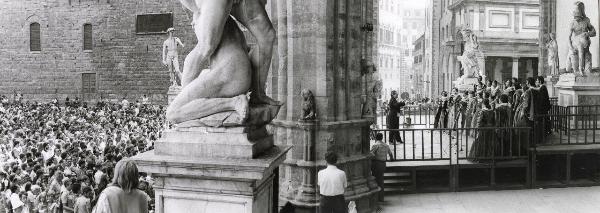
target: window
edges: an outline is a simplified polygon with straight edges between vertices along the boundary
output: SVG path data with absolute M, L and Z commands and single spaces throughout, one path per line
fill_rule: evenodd
M 41 37 L 40 24 L 35 22 L 30 24 L 30 51 L 41 51 Z
M 96 74 L 94 73 L 83 73 L 82 76 L 82 92 L 85 93 L 95 93 L 96 91 Z
M 90 24 L 84 24 L 83 29 L 83 50 L 92 50 L 93 46 L 92 31 L 92 25 Z
M 136 34 L 149 34 L 166 33 L 167 28 L 173 27 L 173 17 L 171 13 L 165 14 L 153 14 L 137 15 L 136 22 Z

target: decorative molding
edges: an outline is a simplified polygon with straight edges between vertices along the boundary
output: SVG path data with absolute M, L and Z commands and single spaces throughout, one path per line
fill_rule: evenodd
M 513 19 L 511 15 L 513 11 L 501 10 L 490 10 L 488 14 L 489 14 L 488 23 L 489 28 L 493 28 L 510 29 L 512 25 L 512 21 Z M 495 23 L 495 21 L 501 21 L 506 22 L 506 24 L 502 23 Z M 501 16 L 506 16 L 504 17 L 499 17 Z M 502 20 L 505 19 L 505 21 Z
M 521 25 L 522 29 L 538 30 L 540 26 L 540 14 L 536 12 L 522 12 L 522 18 Z

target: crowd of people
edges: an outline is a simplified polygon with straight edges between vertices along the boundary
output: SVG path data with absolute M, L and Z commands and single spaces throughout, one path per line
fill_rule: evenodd
M 437 103 L 438 106 L 434 123 L 434 128 L 477 128 L 494 127 L 499 129 L 472 131 L 467 133 L 476 138 L 468 154 L 471 159 L 475 161 L 486 157 L 511 154 L 525 148 L 527 144 L 522 140 L 530 140 L 521 138 L 514 140 L 510 139 L 507 133 L 514 134 L 506 129 L 501 129 L 505 127 L 530 127 L 534 130 L 526 135 L 538 138 L 549 133 L 550 124 L 546 116 L 549 112 L 551 105 L 548 93 L 543 77 L 528 77 L 524 83 L 515 78 L 508 80 L 501 87 L 499 82 L 489 80 L 483 83 L 480 77 L 473 90 L 460 92 L 455 87 L 450 95 L 443 91 Z M 521 144 L 505 144 L 517 142 Z M 507 140 L 497 140 L 502 137 Z
M 25 101 L 20 94 L 10 98 L 3 95 L 0 99 L 0 189 L 2 193 L 0 197 L 0 213 L 20 213 L 91 212 L 104 188 L 112 186 L 111 181 L 116 184 L 123 178 L 115 177 L 113 169 L 119 160 L 153 149 L 154 140 L 160 138 L 161 131 L 166 127 L 164 107 L 148 104 L 147 96 L 132 104 L 125 99 L 117 103 L 100 101 L 92 105 L 78 99 L 72 100 L 67 99 L 62 103 L 55 99 L 49 102 Z M 148 201 L 153 200 L 152 177 L 143 173 L 138 173 L 135 186 L 146 194 Z M 151 210 L 153 202 L 147 202 Z

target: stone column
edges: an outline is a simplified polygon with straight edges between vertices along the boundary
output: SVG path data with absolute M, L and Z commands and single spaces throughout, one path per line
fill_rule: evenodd
M 519 78 L 519 58 L 517 57 L 513 57 L 512 62 L 512 77 L 517 78 Z
M 361 72 L 361 59 L 371 60 L 375 51 L 371 51 L 376 34 L 368 31 L 368 39 L 363 39 L 361 28 L 367 22 L 375 23 L 374 12 L 377 1 L 343 0 L 304 1 L 292 0 L 271 0 L 278 8 L 278 55 L 279 69 L 277 73 L 286 79 L 278 81 L 279 100 L 285 102 L 286 108 L 281 110 L 279 116 L 271 125 L 277 145 L 293 146 L 280 169 L 280 206 L 288 202 L 295 206 L 297 213 L 308 212 L 315 212 L 319 202 L 317 182 L 317 172 L 325 167 L 324 156 L 326 152 L 336 152 L 340 156 L 338 167 L 346 172 L 348 183 L 345 195 L 346 201 L 356 201 L 358 212 L 376 212 L 378 188 L 370 171 L 369 136 L 369 129 L 372 119 L 363 116 L 361 108 L 365 88 L 364 77 Z M 299 92 L 304 89 L 312 91 L 316 108 L 317 122 L 300 121 L 303 108 L 303 100 Z

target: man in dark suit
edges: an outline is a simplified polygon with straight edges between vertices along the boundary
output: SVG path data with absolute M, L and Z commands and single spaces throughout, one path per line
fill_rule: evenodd
M 405 102 L 398 102 L 397 97 L 398 99 L 398 95 L 397 91 L 392 91 L 391 93 L 391 97 L 389 101 L 389 112 L 387 118 L 387 129 L 394 130 L 399 129 L 399 119 L 398 114 L 400 111 L 401 107 L 405 106 Z M 399 131 L 391 131 L 389 137 L 389 143 L 392 144 L 397 143 L 395 142 L 403 143 L 400 136 Z

